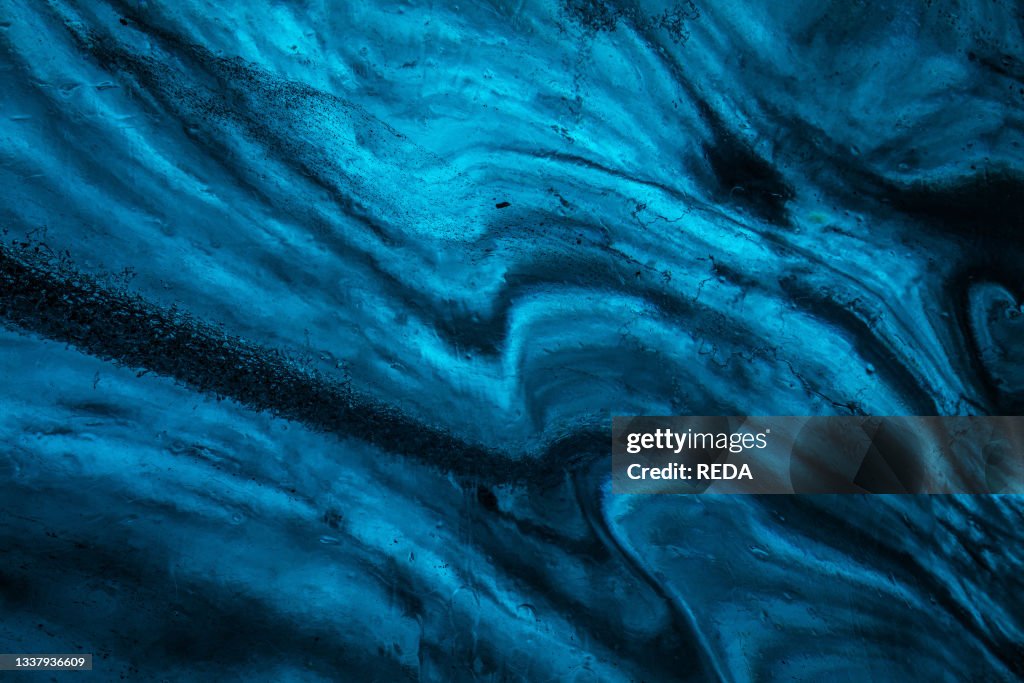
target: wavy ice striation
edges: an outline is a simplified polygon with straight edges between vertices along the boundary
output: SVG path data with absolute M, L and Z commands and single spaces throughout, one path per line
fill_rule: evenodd
M 572 0 L 563 3 L 91 2 L 3 0 L 0 25 L 2 222 L 8 243 L 25 239 L 70 259 L 75 271 L 100 280 L 115 299 L 127 289 L 160 311 L 170 306 L 345 387 L 415 424 L 516 455 L 541 450 L 567 463 L 555 479 L 512 483 L 468 455 L 456 469 L 400 456 L 400 433 L 371 444 L 356 430 L 279 419 L 196 391 L 193 378 L 117 345 L 110 318 L 73 320 L 97 346 L 8 314 L 4 333 L 0 537 L 1 651 L 95 651 L 104 670 L 136 678 L 327 680 L 821 680 L 1005 680 L 1022 674 L 1020 506 L 1015 498 L 756 498 L 614 497 L 609 494 L 606 431 L 612 414 L 1014 414 L 1023 408 L 1021 275 L 1024 210 L 1024 17 L 1017 2 L 850 3 L 624 3 Z

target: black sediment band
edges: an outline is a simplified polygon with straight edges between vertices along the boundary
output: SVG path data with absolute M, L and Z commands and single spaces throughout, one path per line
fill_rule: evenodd
M 564 442 L 551 444 L 543 455 L 518 457 L 457 438 L 445 429 L 422 424 L 395 407 L 356 392 L 347 385 L 317 371 L 303 368 L 278 350 L 256 345 L 178 310 L 154 305 L 136 294 L 107 284 L 76 269 L 68 258 L 57 256 L 37 243 L 18 241 L 0 245 L 0 319 L 16 328 L 67 343 L 88 354 L 126 366 L 173 378 L 199 393 L 232 399 L 249 408 L 301 423 L 315 430 L 358 438 L 395 454 L 410 457 L 473 480 L 499 484 L 529 479 L 536 481 L 556 479 L 583 453 Z M 580 437 L 592 447 L 606 448 L 606 435 L 595 433 L 567 437 L 578 446 Z

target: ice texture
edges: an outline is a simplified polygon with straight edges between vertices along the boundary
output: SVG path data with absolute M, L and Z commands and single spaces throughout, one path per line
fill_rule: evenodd
M 714 0 L 707 2 L 482 0 L 478 2 L 0 0 L 0 319 L 0 652 L 94 652 L 95 671 L 68 680 L 353 681 L 1003 681 L 1024 677 L 1024 507 L 1016 496 L 820 497 L 615 496 L 609 491 L 611 415 L 1018 415 L 1024 408 L 1024 20 L 1020 2 L 993 0 L 909 2 Z

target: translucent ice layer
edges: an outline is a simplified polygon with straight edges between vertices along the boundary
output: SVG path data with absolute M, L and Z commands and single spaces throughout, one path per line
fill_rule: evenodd
M 96 680 L 797 680 L 1009 680 L 1023 675 L 1021 505 L 1016 497 L 630 497 L 609 492 L 611 415 L 1019 414 L 1024 406 L 1024 34 L 1017 1 L 833 2 L 746 0 L 702 2 L 293 2 L 0 0 L 0 262 L 0 652 L 94 652 Z M 287 392 L 239 393 L 249 368 L 279 366 L 299 383 L 315 376 L 334 389 L 281 411 Z M 371 406 L 390 430 L 378 435 L 356 416 Z M 402 430 L 439 436 L 430 448 L 410 447 Z M 208 340 L 174 352 L 162 342 L 194 338 Z M 24 258 L 39 267 L 27 291 Z M 252 354 L 226 369 L 238 347 Z

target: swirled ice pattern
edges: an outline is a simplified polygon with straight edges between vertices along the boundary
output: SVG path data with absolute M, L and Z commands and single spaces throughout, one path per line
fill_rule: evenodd
M 603 1 L 298 2 L 0 0 L 0 218 L 8 240 L 29 235 L 94 276 L 293 356 L 428 425 L 514 454 L 610 424 L 611 414 L 1015 414 L 1023 408 L 1024 10 L 1013 0 L 904 2 L 723 0 L 693 4 Z M 0 651 L 96 653 L 95 680 L 479 680 L 486 681 L 1011 680 L 1024 674 L 1022 506 L 1016 497 L 631 497 L 610 495 L 607 452 L 575 453 L 559 482 L 506 484 L 483 467 L 468 479 L 342 434 L 324 434 L 11 326 L 0 334 Z

